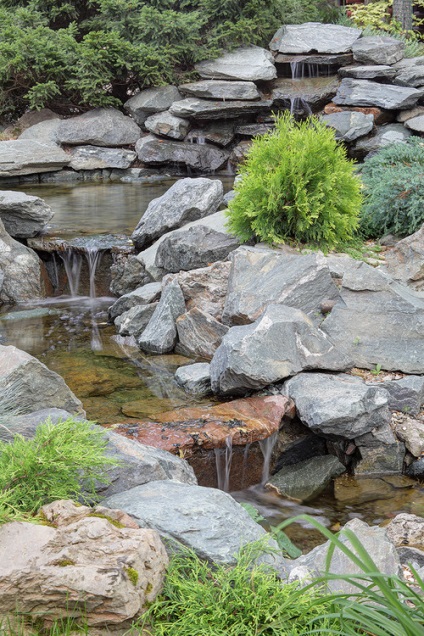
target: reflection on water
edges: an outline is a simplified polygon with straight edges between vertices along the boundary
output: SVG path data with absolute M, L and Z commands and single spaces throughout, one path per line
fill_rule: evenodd
M 111 298 L 64 298 L 46 301 L 42 306 L 19 308 L 12 312 L 0 314 L 0 341 L 5 345 L 14 345 L 35 356 L 49 368 L 60 374 L 71 389 L 82 401 L 88 417 L 104 425 L 153 417 L 157 413 L 181 406 L 189 406 L 194 400 L 178 387 L 174 379 L 174 374 L 178 366 L 191 361 L 181 356 L 163 356 L 147 357 L 137 347 L 120 344 L 120 340 L 115 337 L 115 328 L 107 323 L 107 309 L 115 299 Z

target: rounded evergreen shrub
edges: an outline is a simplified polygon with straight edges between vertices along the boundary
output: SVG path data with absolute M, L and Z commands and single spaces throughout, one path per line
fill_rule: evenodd
M 377 238 L 389 234 L 394 234 L 400 237 L 410 235 L 419 229 L 424 222 L 424 139 L 417 137 L 411 137 L 404 143 L 397 143 L 386 146 L 373 156 L 365 161 L 361 173 L 364 186 L 364 201 L 360 224 L 363 235 L 368 238 Z
M 347 158 L 345 149 L 336 142 L 333 130 L 315 118 L 299 122 L 294 120 L 289 113 L 285 113 L 276 120 L 275 130 L 255 139 L 245 161 L 240 170 L 241 179 L 235 186 L 236 196 L 228 206 L 228 228 L 243 242 L 253 238 L 270 243 L 293 241 L 318 245 L 326 249 L 336 247 L 353 239 L 357 227 L 361 201 L 361 183 L 354 170 L 354 163 Z

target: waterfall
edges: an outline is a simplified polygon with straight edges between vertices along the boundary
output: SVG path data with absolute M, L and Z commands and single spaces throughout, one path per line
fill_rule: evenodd
M 269 477 L 270 471 L 270 464 L 273 450 L 277 441 L 278 437 L 278 432 L 275 432 L 269 437 L 263 440 L 259 441 L 259 445 L 263 455 L 264 459 L 262 474 L 262 478 L 261 483 L 265 484 Z
M 89 273 L 89 294 L 92 299 L 96 298 L 95 283 L 95 278 L 97 267 L 100 263 L 101 259 L 103 253 L 94 246 L 88 246 L 85 255 L 88 263 Z
M 228 493 L 229 489 L 230 476 L 233 450 L 232 449 L 232 439 L 230 435 L 226 439 L 226 444 L 224 449 L 214 449 L 215 454 L 217 475 L 218 488 Z
M 72 249 L 67 249 L 59 254 L 64 264 L 65 270 L 67 277 L 70 291 L 70 295 L 74 298 L 78 296 L 80 280 L 82 261 L 81 255 Z

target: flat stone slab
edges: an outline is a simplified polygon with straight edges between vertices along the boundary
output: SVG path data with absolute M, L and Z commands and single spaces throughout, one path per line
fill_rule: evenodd
M 144 123 L 145 128 L 151 132 L 157 135 L 179 140 L 184 139 L 190 128 L 190 123 L 188 120 L 175 116 L 168 111 L 158 113 L 148 116 Z
M 93 170 L 110 168 L 123 169 L 128 169 L 137 157 L 136 153 L 127 149 L 111 148 L 107 148 L 90 145 L 85 146 L 78 146 L 71 150 L 72 161 L 69 166 L 75 170 Z
M 134 145 L 141 136 L 141 130 L 134 120 L 113 108 L 99 108 L 86 112 L 81 115 L 61 121 L 57 130 L 57 136 L 59 143 L 67 145 L 89 145 L 106 147 Z
M 367 115 L 360 112 L 350 111 L 345 111 L 327 115 L 323 115 L 321 119 L 326 125 L 334 129 L 336 138 L 348 142 L 353 141 L 360 137 L 364 136 L 371 132 L 374 126 L 374 116 L 371 114 Z
M 179 86 L 180 92 L 185 96 L 202 98 L 216 100 L 259 100 L 261 96 L 254 82 L 248 81 L 207 80 L 197 82 L 183 84 Z
M 274 79 L 277 75 L 272 55 L 268 50 L 259 47 L 254 46 L 250 47 L 242 47 L 213 60 L 202 61 L 194 66 L 196 70 L 202 78 L 211 79 L 244 80 L 242 81 L 268 81 Z
M 346 27 L 338 25 L 309 22 L 299 25 L 287 25 L 280 28 L 276 33 L 271 41 L 270 46 L 271 50 L 286 54 L 305 54 L 309 53 L 328 54 L 337 54 L 350 52 L 353 45 L 361 35 L 361 30 L 356 28 Z
M 244 115 L 254 114 L 264 110 L 270 109 L 272 105 L 272 100 L 242 101 L 214 101 L 193 97 L 189 97 L 178 102 L 174 102 L 169 111 L 174 115 L 180 117 L 187 117 L 199 120 L 234 118 Z
M 363 37 L 355 41 L 352 46 L 352 50 L 355 61 L 373 65 L 377 64 L 386 65 L 390 65 L 400 61 L 404 56 L 405 44 L 398 39 L 386 36 L 370 36 L 368 37 Z
M 158 139 L 151 134 L 139 140 L 136 145 L 136 150 L 139 160 L 148 165 L 182 164 L 200 172 L 212 172 L 221 168 L 227 163 L 230 154 L 226 151 L 207 144 L 202 145 Z
M 266 485 L 266 489 L 276 492 L 281 496 L 303 502 L 311 501 L 319 495 L 330 484 L 332 479 L 340 475 L 346 471 L 345 466 L 334 456 L 328 455 L 311 458 L 296 464 L 284 467 L 269 479 Z
M 413 88 L 382 84 L 365 80 L 357 80 L 345 77 L 342 81 L 333 102 L 339 105 L 356 106 L 375 106 L 389 110 L 401 110 L 411 108 L 416 104 L 422 95 L 422 91 Z
M 152 114 L 168 110 L 172 103 L 181 99 L 181 94 L 176 86 L 170 85 L 154 87 L 143 90 L 132 97 L 124 104 L 124 108 L 134 119 L 141 126 L 147 117 Z
M 71 159 L 70 155 L 65 152 L 55 144 L 47 144 L 32 140 L 19 140 L 3 141 L 0 142 L 0 177 L 8 177 L 46 172 L 57 171 L 69 165 Z
M 338 73 L 341 78 L 348 78 L 372 80 L 382 79 L 385 80 L 390 80 L 394 78 L 397 73 L 396 69 L 388 65 L 366 65 L 362 66 L 346 66 L 340 69 Z

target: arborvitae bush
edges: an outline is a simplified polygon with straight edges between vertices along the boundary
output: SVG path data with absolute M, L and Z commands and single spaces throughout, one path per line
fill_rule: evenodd
M 327 249 L 339 246 L 352 240 L 356 231 L 361 202 L 361 184 L 355 173 L 353 162 L 347 159 L 345 149 L 336 142 L 333 130 L 315 118 L 300 122 L 295 121 L 289 113 L 285 113 L 276 120 L 275 130 L 255 139 L 245 161 L 240 170 L 241 180 L 235 185 L 236 197 L 230 202 L 228 212 L 228 228 L 244 242 L 252 238 L 270 243 L 293 241 L 317 245 Z
M 365 237 L 376 238 L 389 234 L 394 234 L 401 237 L 409 235 L 418 230 L 424 222 L 424 139 L 417 137 L 411 137 L 404 143 L 397 143 L 386 146 L 373 156 L 365 161 L 361 173 L 364 186 L 364 202 L 361 217 L 361 229 Z
M 39 425 L 33 439 L 26 439 L 20 435 L 16 435 L 11 443 L 0 442 L 0 523 L 14 518 L 36 513 L 42 505 L 60 499 L 79 499 L 90 501 L 96 498 L 95 489 L 99 482 L 108 483 L 108 469 L 118 463 L 106 454 L 107 439 L 104 430 L 89 422 L 70 418 L 55 425 L 49 421 Z

